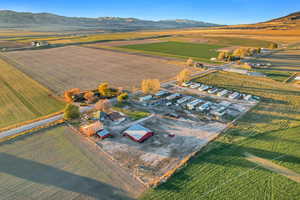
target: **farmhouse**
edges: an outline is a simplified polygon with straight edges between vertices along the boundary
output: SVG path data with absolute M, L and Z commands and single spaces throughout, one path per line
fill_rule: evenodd
M 113 112 L 108 115 L 108 116 L 113 122 L 120 123 L 126 120 L 126 118 L 118 112 Z
M 102 130 L 103 130 L 103 124 L 99 121 L 93 123 L 92 124 L 84 125 L 80 127 L 80 132 L 81 132 L 86 135 L 90 137 L 91 136 L 95 135 L 98 132 Z
M 32 41 L 31 44 L 33 47 L 45 46 L 48 45 L 48 42 L 44 41 Z
M 124 131 L 123 135 L 127 136 L 134 141 L 141 143 L 152 136 L 153 136 L 154 133 L 149 129 L 139 124 L 137 124 L 130 127 L 126 130 Z

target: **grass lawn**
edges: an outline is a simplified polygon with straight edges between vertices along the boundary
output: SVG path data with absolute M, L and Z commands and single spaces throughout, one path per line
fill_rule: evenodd
M 300 184 L 291 180 L 284 176 L 260 166 L 247 160 L 245 154 L 249 153 L 272 162 L 300 174 L 300 148 L 299 150 L 300 139 L 299 135 L 300 129 L 300 90 L 287 85 L 270 79 L 258 77 L 250 77 L 243 75 L 226 72 L 218 72 L 199 79 L 200 82 L 256 95 L 261 96 L 262 100 L 256 107 L 239 120 L 237 124 L 216 140 L 208 145 L 203 151 L 196 156 L 184 167 L 166 182 L 144 194 L 142 199 L 146 200 L 163 199 L 237 199 L 241 200 L 256 199 L 262 199 L 295 200 L 299 198 L 300 194 Z
M 121 112 L 123 113 L 133 120 L 138 120 L 149 116 L 150 114 L 149 112 L 140 110 L 125 109 L 124 106 L 127 104 L 118 104 L 114 106 L 113 109 L 114 110 L 119 111 L 117 112 Z
M 51 92 L 38 83 L 27 76 L 2 60 L 0 60 L 0 111 L 0 128 L 1 128 L 18 123 L 25 121 L 34 119 L 60 110 L 64 108 L 64 103 L 59 101 L 51 96 Z
M 158 55 L 176 57 L 183 58 L 187 58 L 191 57 L 197 60 L 204 60 L 209 61 L 209 59 L 213 57 L 217 57 L 218 54 L 217 49 L 225 47 L 225 46 L 220 45 L 202 44 L 191 43 L 177 42 L 170 41 L 170 42 L 153 43 L 147 44 L 141 44 L 131 45 L 119 46 L 122 48 L 141 51 L 147 53 L 147 52 L 154 53 Z

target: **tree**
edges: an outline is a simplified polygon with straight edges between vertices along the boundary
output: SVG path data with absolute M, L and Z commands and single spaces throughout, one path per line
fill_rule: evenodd
M 177 76 L 176 79 L 177 79 L 177 83 L 180 85 L 184 82 L 186 82 L 190 80 L 190 71 L 187 69 L 182 70 Z
M 98 86 L 98 90 L 100 94 L 100 95 L 104 96 L 108 96 L 109 90 L 109 86 L 107 82 L 105 82 L 103 83 Z
M 67 104 L 64 110 L 64 114 L 63 118 L 66 120 L 68 120 L 75 119 L 80 117 L 80 114 L 79 107 L 75 105 L 71 104 Z
M 95 101 L 95 97 L 93 92 L 89 91 L 87 92 L 85 92 L 84 97 L 88 102 L 89 103 L 93 103 Z
M 117 98 L 118 102 L 120 103 L 124 102 L 124 100 L 128 99 L 129 95 L 128 97 L 128 93 L 124 92 L 120 94 Z
M 188 66 L 193 66 L 194 64 L 194 62 L 192 58 L 188 58 L 190 59 L 187 59 L 186 64 Z
M 78 88 L 75 88 L 68 90 L 64 92 L 64 97 L 66 102 L 71 103 L 73 100 L 72 96 L 78 94 L 80 94 L 80 89 Z
M 271 43 L 269 47 L 270 49 L 274 49 L 278 48 L 278 44 L 276 43 Z
M 107 99 L 101 99 L 103 100 L 99 100 L 95 105 L 95 109 L 103 112 L 110 113 L 111 111 L 112 106 L 110 101 Z
M 143 80 L 141 84 L 141 88 L 144 94 L 155 93 L 160 90 L 160 81 L 157 79 L 145 79 L 147 80 Z
M 218 60 L 224 60 L 228 57 L 227 52 L 221 51 L 218 55 Z
M 253 69 L 252 68 L 252 67 L 249 63 L 245 63 L 244 65 L 243 63 L 243 68 L 249 70 Z

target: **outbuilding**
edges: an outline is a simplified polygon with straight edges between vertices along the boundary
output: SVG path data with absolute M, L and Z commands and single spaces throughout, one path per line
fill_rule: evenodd
M 136 124 L 130 127 L 126 130 L 123 133 L 124 136 L 127 136 L 134 141 L 137 142 L 141 143 L 147 139 L 153 136 L 154 134 L 151 130 L 139 124 Z
M 98 137 L 99 136 L 101 139 L 109 138 L 107 137 L 112 137 L 112 134 L 106 129 L 102 129 L 104 130 L 99 131 L 96 133 Z
M 91 136 L 95 135 L 98 132 L 102 130 L 103 130 L 103 125 L 100 121 L 96 121 L 96 122 L 90 124 L 84 125 L 80 127 L 80 132 L 81 132 L 86 135 L 90 137 Z

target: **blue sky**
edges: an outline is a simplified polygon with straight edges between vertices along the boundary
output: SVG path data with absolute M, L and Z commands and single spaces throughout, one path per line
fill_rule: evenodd
M 19 11 L 38 12 L 48 12 L 66 16 L 98 17 L 105 16 L 132 17 L 151 20 L 170 19 L 190 19 L 216 23 L 223 24 L 234 24 L 259 22 L 286 15 L 293 12 L 300 11 L 300 0 L 171 0 L 167 1 L 163 0 L 151 0 L 147 1 L 139 0 L 53 0 L 49 1 L 39 0 L 1 0 L 0 7 L 1 10 L 6 9 Z

